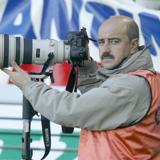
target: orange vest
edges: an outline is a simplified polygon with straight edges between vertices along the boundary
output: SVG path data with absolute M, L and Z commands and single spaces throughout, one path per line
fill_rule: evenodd
M 139 70 L 128 74 L 132 74 L 142 76 L 146 78 L 150 84 L 152 96 L 152 100 L 151 105 L 147 114 L 141 121 L 134 125 L 123 128 L 119 128 L 114 130 L 106 131 L 96 131 L 82 130 L 80 138 L 79 151 L 78 159 L 81 160 L 160 160 L 160 80 L 157 75 L 149 71 L 143 70 Z

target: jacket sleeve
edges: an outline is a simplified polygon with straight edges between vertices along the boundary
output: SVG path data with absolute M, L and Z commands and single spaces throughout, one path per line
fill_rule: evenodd
M 150 92 L 148 84 L 143 78 L 137 76 L 125 74 L 120 75 L 111 77 L 107 80 L 99 87 L 90 90 L 82 95 L 75 93 L 70 93 L 66 91 L 59 92 L 59 91 L 48 86 L 44 84 L 30 81 L 24 88 L 23 92 L 25 97 L 30 101 L 34 109 L 43 115 L 50 120 L 58 124 L 68 126 L 88 129 L 91 130 L 108 130 L 117 128 L 117 127 L 129 125 L 141 119 L 146 113 L 148 109 L 150 102 Z

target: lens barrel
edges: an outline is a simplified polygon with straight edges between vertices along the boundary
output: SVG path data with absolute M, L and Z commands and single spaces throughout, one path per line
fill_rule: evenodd
M 46 61 L 48 58 L 49 53 L 53 52 L 54 54 L 54 58 L 51 64 L 52 65 L 56 63 L 63 63 L 63 61 L 69 57 L 70 49 L 70 47 L 66 45 L 65 44 L 63 41 L 57 41 L 53 39 L 47 40 L 49 39 L 44 40 L 34 39 L 28 39 L 21 37 L 16 37 L 12 35 L 2 34 L 0 34 L 0 68 L 3 68 L 11 66 L 12 61 L 16 61 L 16 62 L 18 65 L 23 64 L 39 64 L 43 65 Z
M 20 37 L 16 37 L 12 35 L 8 35 L 7 34 L 3 35 L 0 35 L 0 44 L 1 42 L 0 49 L 0 68 L 3 68 L 11 66 L 11 62 L 15 60 L 18 65 L 21 64 L 32 64 L 32 50 L 33 46 L 32 44 L 32 40 L 30 40 Z

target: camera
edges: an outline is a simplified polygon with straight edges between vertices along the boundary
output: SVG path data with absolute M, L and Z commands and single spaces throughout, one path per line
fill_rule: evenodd
M 39 39 L 28 39 L 20 37 L 16 37 L 12 35 L 1 34 L 0 37 L 0 68 L 3 68 L 11 66 L 12 61 L 16 61 L 17 65 L 24 64 L 43 64 L 47 61 L 49 54 L 51 54 L 52 52 L 53 57 L 50 63 L 50 65 L 54 65 L 56 63 L 63 63 L 65 59 L 71 61 L 71 63 L 81 65 L 85 59 L 87 59 L 89 55 L 89 51 L 88 47 L 89 39 L 87 35 L 85 27 L 80 30 L 82 31 L 69 32 L 67 35 L 67 40 L 62 40 L 58 41 L 53 39 L 37 40 Z

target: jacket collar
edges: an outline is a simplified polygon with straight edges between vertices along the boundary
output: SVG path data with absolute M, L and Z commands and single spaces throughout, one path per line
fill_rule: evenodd
M 107 69 L 103 67 L 100 67 L 97 71 L 97 78 L 100 79 L 104 80 L 108 77 L 115 74 L 123 73 L 127 73 L 131 71 L 140 70 L 138 69 L 147 70 L 154 70 L 153 67 L 153 65 L 150 53 L 149 52 L 148 47 L 140 46 L 139 49 L 139 51 L 133 54 L 132 54 L 129 56 L 124 60 L 123 61 L 118 67 L 112 70 Z

